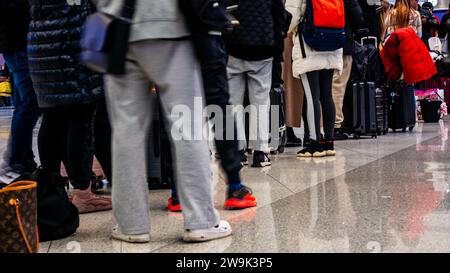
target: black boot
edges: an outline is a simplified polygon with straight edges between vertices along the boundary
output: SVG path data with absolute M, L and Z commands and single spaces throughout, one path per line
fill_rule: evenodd
M 297 147 L 302 146 L 302 140 L 296 136 L 292 127 L 287 127 L 286 130 L 287 138 L 287 142 L 286 147 Z

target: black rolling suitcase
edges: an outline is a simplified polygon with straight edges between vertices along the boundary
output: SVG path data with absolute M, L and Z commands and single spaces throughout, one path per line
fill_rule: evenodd
M 377 50 L 377 38 L 369 36 L 361 39 L 361 47 L 363 48 L 360 54 L 364 56 L 362 67 L 360 73 L 360 77 L 362 81 L 354 83 L 351 89 L 351 98 L 353 107 L 352 112 L 352 122 L 350 122 L 350 128 L 349 132 L 354 134 L 354 138 L 359 138 L 362 136 L 370 136 L 373 138 L 377 138 L 377 95 L 380 96 L 373 80 L 374 76 L 372 72 L 371 65 L 377 65 L 370 62 L 374 59 L 374 55 Z
M 380 135 L 384 135 L 388 133 L 388 115 L 387 100 L 386 91 L 382 88 L 376 88 L 376 114 L 377 134 Z
M 416 110 L 414 94 L 414 90 L 413 86 L 407 85 L 404 81 L 400 81 L 389 85 L 388 91 L 389 115 L 388 114 L 389 122 L 389 126 L 394 132 L 399 129 L 400 129 L 404 132 L 406 132 L 407 127 L 411 132 L 415 126 L 416 122 Z
M 377 130 L 376 107 L 376 90 L 374 82 L 362 82 L 353 84 L 353 104 L 354 108 L 353 113 L 353 132 L 356 139 L 363 135 L 369 135 L 373 137 L 377 137 Z
M 271 149 L 271 153 L 274 154 L 279 153 L 283 153 L 287 142 L 286 127 L 285 121 L 284 98 L 284 91 L 283 87 L 271 88 L 270 95 L 271 109 L 270 116 L 272 113 L 273 106 L 277 106 L 278 110 L 278 120 L 277 124 L 269 124 L 270 136 L 275 135 L 271 133 L 273 129 L 278 132 L 277 139 L 270 138 L 269 145 Z M 271 116 L 270 120 L 272 123 L 272 120 L 276 121 L 276 118 L 273 120 Z
M 169 136 L 166 132 L 159 105 L 159 101 L 155 93 L 153 118 L 152 125 L 150 129 L 148 137 L 147 158 L 147 178 L 149 189 L 153 190 L 156 189 L 170 189 L 174 182 L 174 171 L 172 167 L 172 157 Z

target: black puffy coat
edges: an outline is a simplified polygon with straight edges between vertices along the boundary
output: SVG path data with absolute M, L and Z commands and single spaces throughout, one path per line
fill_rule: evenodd
M 346 26 L 346 30 L 347 42 L 343 49 L 345 55 L 353 55 L 355 50 L 354 45 L 354 35 L 357 31 L 368 27 L 365 21 L 363 11 L 358 1 L 359 0 L 344 0 L 345 14 Z
M 30 20 L 28 0 L 0 0 L 0 53 L 6 53 L 21 52 L 26 50 L 26 39 Z
M 81 5 L 69 4 L 67 0 L 29 0 L 31 11 L 30 31 L 28 37 L 28 52 L 30 72 L 39 105 L 43 108 L 85 104 L 92 103 L 104 95 L 102 76 L 89 70 L 78 61 L 81 50 L 80 41 L 83 25 L 88 15 L 94 10 L 89 0 L 81 0 Z
M 227 44 L 253 46 L 274 46 L 275 42 L 274 20 L 272 12 L 273 10 L 273 0 L 228 0 L 224 2 L 226 6 L 238 5 L 238 9 L 232 13 L 240 23 L 230 34 L 225 35 L 225 37 Z

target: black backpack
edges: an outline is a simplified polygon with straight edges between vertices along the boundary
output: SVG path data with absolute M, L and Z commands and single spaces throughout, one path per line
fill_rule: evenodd
M 79 225 L 79 213 L 77 208 L 69 201 L 64 182 L 59 173 L 47 172 L 41 168 L 35 173 L 38 185 L 37 189 L 38 217 L 38 226 L 40 241 L 42 242 L 61 239 L 72 235 L 77 229 Z

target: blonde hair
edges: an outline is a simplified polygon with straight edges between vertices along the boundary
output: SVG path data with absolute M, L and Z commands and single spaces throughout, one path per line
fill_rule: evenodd
M 391 23 L 394 23 L 393 28 L 394 26 L 394 30 L 396 30 L 402 28 L 408 27 L 410 22 L 411 12 L 412 9 L 411 0 L 396 0 L 394 8 L 395 12 L 394 14 L 395 18 L 391 18 Z M 393 15 L 391 12 L 391 16 Z
M 381 0 L 380 4 L 381 8 L 379 12 L 379 20 L 380 24 L 381 36 L 379 36 L 383 39 L 385 36 L 387 29 L 386 22 L 386 18 L 388 15 L 391 9 L 391 4 L 386 0 Z

